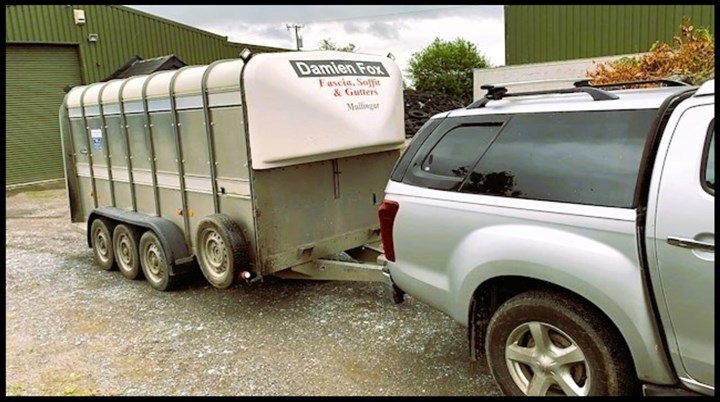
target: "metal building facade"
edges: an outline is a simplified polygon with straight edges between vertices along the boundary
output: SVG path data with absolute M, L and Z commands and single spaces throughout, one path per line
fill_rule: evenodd
M 174 54 L 188 64 L 207 64 L 217 59 L 237 57 L 242 48 L 247 47 L 254 51 L 275 51 L 284 49 L 228 42 L 228 38 L 122 6 L 90 5 L 12 5 L 6 6 L 6 44 L 21 43 L 46 44 L 70 44 L 78 47 L 82 68 L 83 83 L 91 83 L 103 79 L 135 55 L 148 58 Z M 75 23 L 73 13 L 76 9 L 84 11 L 86 22 L 80 26 Z M 90 41 L 90 34 L 96 35 L 96 41 Z
M 714 35 L 714 5 L 561 5 L 555 6 L 509 5 L 504 7 L 505 33 L 505 65 L 513 65 L 646 52 L 658 40 L 671 43 L 673 36 L 678 34 L 683 16 L 690 17 L 694 27 L 708 27 Z
M 287 49 L 228 42 L 227 38 L 122 6 L 92 5 L 6 5 L 5 10 L 6 32 L 6 185 L 58 179 L 63 177 L 58 111 L 67 90 L 75 85 L 92 83 L 105 79 L 135 56 L 146 59 L 173 54 L 189 65 L 208 64 L 219 59 L 236 58 L 245 46 L 254 52 L 282 51 Z M 86 19 L 81 23 L 77 22 L 73 10 L 82 10 Z

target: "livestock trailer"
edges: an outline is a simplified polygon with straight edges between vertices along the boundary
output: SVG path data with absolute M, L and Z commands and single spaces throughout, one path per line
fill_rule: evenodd
M 387 57 L 331 51 L 250 54 L 245 51 L 241 58 L 76 87 L 69 91 L 59 111 L 67 192 L 72 222 L 86 222 L 88 246 L 92 248 L 96 262 L 106 271 L 117 267 L 129 279 L 145 277 L 156 290 L 173 288 L 180 274 L 199 266 L 210 285 L 225 289 L 243 278 L 254 281 L 268 274 L 288 278 L 380 280 L 380 266 L 371 260 L 380 255 L 378 212 L 386 183 L 404 144 L 402 76 L 396 64 Z

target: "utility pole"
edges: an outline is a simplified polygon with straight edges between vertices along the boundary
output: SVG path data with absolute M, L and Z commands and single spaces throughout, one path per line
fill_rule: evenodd
M 302 46 L 302 39 L 299 35 L 298 30 L 304 27 L 304 25 L 292 24 L 286 24 L 287 30 L 294 29 L 295 33 L 296 45 L 296 50 L 300 50 Z

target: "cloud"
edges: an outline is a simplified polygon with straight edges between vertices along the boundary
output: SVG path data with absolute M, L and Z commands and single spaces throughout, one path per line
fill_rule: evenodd
M 385 39 L 399 39 L 399 30 L 405 25 L 397 22 L 372 22 L 368 27 L 369 32 L 378 36 Z
M 288 32 L 287 28 L 281 28 L 274 26 L 263 25 L 263 28 L 258 30 L 258 35 L 269 38 L 284 40 L 288 39 Z
M 344 31 L 349 34 L 352 34 L 364 32 L 361 24 L 354 22 L 345 22 L 343 25 Z
M 400 29 L 405 27 L 404 22 L 392 21 L 382 21 L 368 22 L 365 21 L 361 22 L 342 22 L 342 30 L 347 34 L 351 35 L 356 34 L 360 35 L 365 34 L 375 35 L 381 39 L 399 39 L 399 33 Z
M 412 54 L 426 48 L 436 37 L 450 41 L 460 38 L 470 41 L 487 57 L 493 66 L 504 65 L 504 27 L 502 6 L 206 6 L 135 6 L 135 8 L 154 9 L 159 15 L 228 37 L 230 41 L 291 49 L 295 49 L 295 32 L 286 30 L 286 24 L 293 23 L 305 24 L 299 32 L 303 39 L 303 50 L 316 50 L 323 39 L 329 39 L 340 46 L 355 44 L 357 52 L 381 55 L 393 54 L 404 74 Z M 174 14 L 160 14 L 159 8 Z M 185 19 L 172 17 L 180 15 Z
M 456 6 L 398 5 L 389 6 L 371 5 L 356 6 L 282 5 L 248 6 L 240 5 L 227 6 L 219 5 L 152 5 L 146 6 L 134 5 L 129 7 L 194 26 L 202 24 L 224 24 L 241 22 L 246 24 L 263 23 L 308 23 L 344 20 L 357 20 L 373 18 L 390 18 L 401 15 L 407 18 L 423 18 L 434 13 L 441 13 L 446 14 L 456 12 L 465 13 L 469 7 L 476 9 L 488 9 L 482 12 L 493 18 L 502 18 L 502 6 Z

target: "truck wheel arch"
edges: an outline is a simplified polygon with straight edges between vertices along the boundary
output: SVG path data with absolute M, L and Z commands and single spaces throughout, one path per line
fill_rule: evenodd
M 589 300 L 576 292 L 558 285 L 535 278 L 520 276 L 501 276 L 489 279 L 476 288 L 468 309 L 468 326 L 467 326 L 470 357 L 474 360 L 484 359 L 484 345 L 489 321 L 497 309 L 506 301 L 516 295 L 532 290 L 541 289 L 566 294 L 572 297 L 578 298 L 590 308 L 594 309 L 611 323 L 612 327 L 629 351 L 627 340 L 617 324 L 601 309 Z

